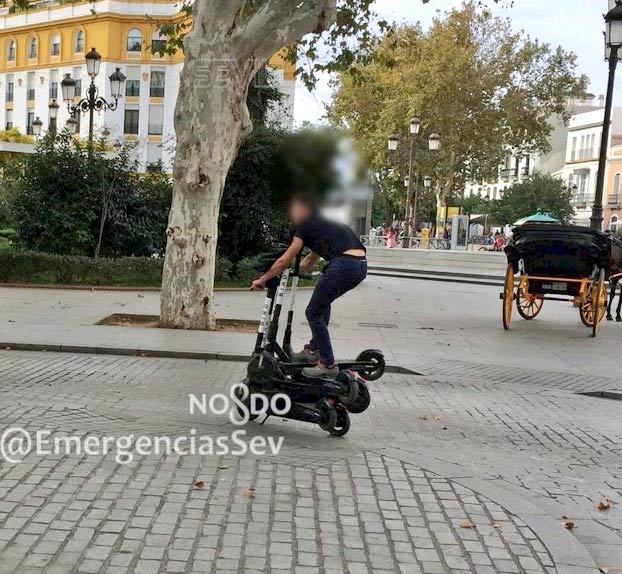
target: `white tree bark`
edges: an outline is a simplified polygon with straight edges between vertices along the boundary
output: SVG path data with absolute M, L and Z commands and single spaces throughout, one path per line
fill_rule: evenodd
M 216 326 L 213 310 L 213 289 L 220 204 L 227 174 L 245 138 L 250 134 L 252 127 L 246 101 L 250 81 L 272 54 L 308 33 L 320 32 L 331 24 L 335 16 L 336 0 L 267 0 L 255 14 L 244 19 L 245 0 L 196 0 L 192 29 L 184 39 L 185 60 L 175 114 L 177 148 L 173 171 L 173 198 L 167 231 L 167 242 L 161 294 L 161 327 L 195 329 L 212 329 Z

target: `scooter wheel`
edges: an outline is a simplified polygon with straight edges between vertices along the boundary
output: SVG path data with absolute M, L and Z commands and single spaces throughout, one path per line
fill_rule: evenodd
M 247 380 L 243 380 L 235 389 L 234 393 L 237 399 L 244 404 L 247 408 L 249 412 L 248 416 L 250 421 L 257 419 L 259 415 L 250 414 L 250 407 L 251 395 L 253 391 Z M 244 418 L 246 414 L 242 408 L 238 406 L 236 409 L 240 417 Z M 243 386 L 245 386 L 248 392 L 244 393 Z M 245 394 L 246 394 L 246 399 L 243 399 Z
M 351 372 L 342 371 L 338 376 L 337 380 L 344 383 L 348 387 L 349 391 L 347 397 L 341 396 L 340 399 L 343 404 L 348 405 L 353 404 L 357 401 L 359 393 L 359 384 L 357 380 L 357 376 Z
M 337 419 L 336 423 L 332 429 L 328 429 L 328 432 L 333 436 L 339 437 L 344 436 L 349 432 L 351 424 L 349 415 L 347 410 L 342 405 L 336 408 Z
M 349 412 L 353 414 L 358 414 L 363 412 L 369 408 L 371 400 L 370 392 L 368 386 L 364 384 L 358 384 L 358 395 L 357 399 L 353 403 L 346 405 Z
M 323 422 L 319 423 L 320 428 L 325 431 L 329 432 L 337 426 L 338 417 L 337 412 L 334 406 L 327 400 L 323 398 L 316 406 L 317 409 L 323 412 L 324 416 Z
M 358 362 L 369 362 L 373 365 L 360 368 L 357 371 L 362 377 L 369 381 L 376 381 L 384 375 L 386 367 L 384 356 L 379 350 L 364 350 L 359 354 L 356 360 Z

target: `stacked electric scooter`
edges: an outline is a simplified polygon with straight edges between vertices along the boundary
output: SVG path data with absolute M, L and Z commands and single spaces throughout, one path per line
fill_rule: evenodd
M 273 279 L 267 286 L 267 293 L 264 303 L 253 354 L 247 368 L 247 376 L 243 383 L 248 389 L 245 400 L 250 402 L 253 393 L 260 393 L 270 401 L 277 394 L 286 394 L 291 400 L 291 407 L 285 415 L 279 413 L 279 417 L 314 423 L 335 436 L 344 436 L 350 429 L 350 414 L 362 413 L 370 406 L 370 394 L 367 382 L 379 379 L 385 372 L 385 360 L 381 351 L 369 349 L 361 352 L 355 361 L 338 362 L 339 373 L 335 379 L 319 378 L 307 378 L 302 370 L 315 364 L 294 362 L 291 341 L 295 299 L 300 277 L 301 255 L 296 258 L 293 270 L 285 270 L 280 278 Z M 284 299 L 291 279 L 291 289 L 287 323 L 282 346 L 277 339 Z

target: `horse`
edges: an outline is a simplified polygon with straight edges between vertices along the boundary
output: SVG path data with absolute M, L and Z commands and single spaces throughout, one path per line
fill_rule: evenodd
M 622 240 L 614 235 L 611 235 L 612 247 L 610 266 L 611 271 L 609 281 L 610 291 L 606 317 L 608 321 L 612 321 L 613 317 L 611 313 L 611 307 L 616 295 L 616 291 L 618 284 L 622 279 Z M 622 290 L 621 288 L 616 314 L 616 322 L 622 322 Z

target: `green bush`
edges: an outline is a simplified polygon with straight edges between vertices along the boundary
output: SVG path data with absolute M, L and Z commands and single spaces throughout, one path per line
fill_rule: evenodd
M 141 287 L 159 287 L 161 283 L 163 258 L 126 257 L 113 259 L 58 255 L 24 251 L 10 252 L 0 252 L 0 283 L 11 283 L 45 285 L 108 286 Z M 219 257 L 216 266 L 216 282 L 229 282 L 235 279 L 232 275 L 232 264 L 227 259 Z

